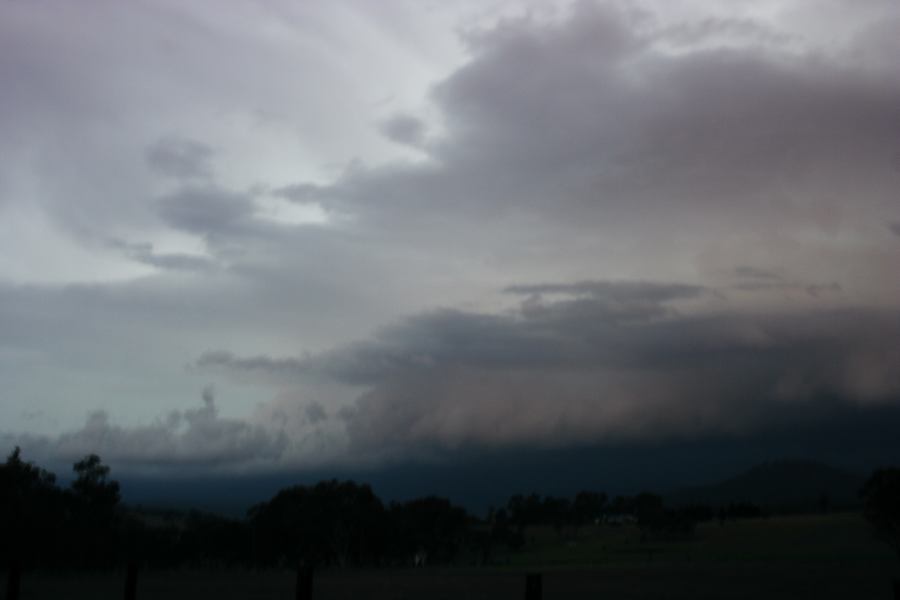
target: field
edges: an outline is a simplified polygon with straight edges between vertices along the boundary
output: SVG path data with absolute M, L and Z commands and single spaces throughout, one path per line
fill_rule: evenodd
M 514 554 L 494 556 L 498 565 L 486 568 L 467 567 L 396 570 L 334 570 L 317 573 L 314 594 L 315 599 L 393 599 L 524 598 L 524 573 L 537 570 L 543 573 L 544 598 L 675 599 L 771 599 L 790 598 L 841 599 L 892 599 L 891 578 L 900 576 L 900 561 L 882 544 L 874 540 L 865 522 L 856 514 L 782 517 L 700 525 L 691 541 L 643 543 L 634 527 L 597 527 L 559 534 L 549 529 L 529 530 L 527 549 Z M 289 572 L 142 572 L 139 581 L 138 600 L 196 598 L 269 600 L 293 598 L 294 574 Z M 113 600 L 122 597 L 122 575 L 87 575 L 25 573 L 21 599 Z

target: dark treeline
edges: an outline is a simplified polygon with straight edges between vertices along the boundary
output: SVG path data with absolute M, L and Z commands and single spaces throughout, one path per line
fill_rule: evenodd
M 94 454 L 74 464 L 75 477 L 69 489 L 57 488 L 55 475 L 21 459 L 20 452 L 17 447 L 0 468 L 0 516 L 2 523 L 0 550 L 6 563 L 32 564 L 36 563 L 57 566 L 106 566 L 115 564 L 126 533 L 119 525 L 119 487 L 117 482 L 108 479 L 109 470 Z
M 698 506 L 668 509 L 659 495 L 648 493 L 610 498 L 602 492 L 581 491 L 571 499 L 532 494 L 511 496 L 505 506 L 490 510 L 485 518 L 477 518 L 448 500 L 432 496 L 385 505 L 366 484 L 334 480 L 282 489 L 271 499 L 251 507 L 242 521 L 194 511 L 164 511 L 122 506 L 118 483 L 110 478 L 109 468 L 94 454 L 74 464 L 75 478 L 67 489 L 57 485 L 54 475 L 22 459 L 17 447 L 0 466 L 0 535 L 4 563 L 25 567 L 74 568 L 110 568 L 131 561 L 159 568 L 191 567 L 208 568 L 320 566 L 402 566 L 416 564 L 490 564 L 496 556 L 525 546 L 529 527 L 550 527 L 558 536 L 575 537 L 586 527 L 638 526 L 642 539 L 671 540 L 692 536 L 696 522 L 763 516 L 754 505 Z

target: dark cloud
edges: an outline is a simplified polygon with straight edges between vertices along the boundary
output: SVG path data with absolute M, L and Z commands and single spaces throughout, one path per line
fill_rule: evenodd
M 217 188 L 205 187 L 186 188 L 160 199 L 157 203 L 160 217 L 172 227 L 192 233 L 213 236 L 235 232 L 251 218 L 254 212 L 253 200 L 251 196 Z
M 743 45 L 713 50 L 700 47 L 672 55 L 661 48 L 657 37 L 642 32 L 641 19 L 627 12 L 580 2 L 571 17 L 556 26 L 513 20 L 483 34 L 473 46 L 473 58 L 436 86 L 432 96 L 446 126 L 446 134 L 428 145 L 434 163 L 354 170 L 345 174 L 330 188 L 328 204 L 394 230 L 435 222 L 465 221 L 455 233 L 472 239 L 493 215 L 539 214 L 545 228 L 562 223 L 575 236 L 583 226 L 613 236 L 640 231 L 646 240 L 661 232 L 693 232 L 695 245 L 728 232 L 751 235 L 770 227 L 777 231 L 799 227 L 834 228 L 848 193 L 869 210 L 883 210 L 894 201 L 886 184 L 877 189 L 870 183 L 894 177 L 884 158 L 895 152 L 896 142 L 891 133 L 900 125 L 900 109 L 895 101 L 900 82 L 894 75 L 874 76 L 775 45 Z M 701 28 L 750 29 L 758 33 L 763 25 L 705 22 Z
M 211 160 L 214 154 L 212 148 L 204 144 L 192 140 L 176 138 L 164 138 L 148 147 L 145 154 L 148 164 L 155 170 L 164 175 L 178 179 L 186 179 L 205 178 L 211 175 Z
M 889 228 L 891 232 L 898 236 L 900 236 L 900 222 L 889 223 Z
M 643 331 L 594 331 L 592 335 L 560 328 L 555 334 L 581 350 L 568 354 L 569 364 L 561 364 L 558 352 L 544 365 L 522 359 L 517 366 L 438 364 L 428 369 L 411 369 L 389 376 L 362 395 L 345 419 L 352 444 L 374 451 L 409 453 L 414 447 L 530 446 L 660 440 L 751 431 L 785 421 L 800 422 L 826 411 L 832 401 L 867 404 L 897 401 L 900 385 L 895 368 L 900 357 L 873 328 L 886 327 L 898 333 L 898 315 L 819 314 L 797 321 L 781 319 L 686 319 L 642 327 Z M 836 320 L 865 322 L 866 334 L 827 327 Z M 518 346 L 504 349 L 504 356 L 533 356 L 537 352 Z M 469 344 L 486 343 L 481 336 Z
M 550 445 L 655 439 L 746 431 L 791 419 L 801 421 L 834 403 L 854 405 L 884 404 L 900 399 L 899 353 L 887 340 L 900 332 L 900 316 L 895 312 L 859 311 L 814 311 L 804 314 L 745 314 L 717 311 L 698 314 L 659 313 L 651 320 L 623 320 L 604 305 L 603 290 L 628 296 L 645 295 L 664 303 L 670 298 L 698 293 L 689 286 L 586 282 L 570 285 L 517 286 L 520 293 L 586 290 L 601 297 L 551 301 L 530 298 L 512 315 L 446 311 L 421 315 L 382 331 L 371 340 L 302 359 L 240 358 L 224 353 L 207 354 L 199 365 L 281 378 L 327 377 L 368 387 L 354 404 L 339 412 L 352 444 L 369 452 L 406 453 L 415 447 L 454 448 L 483 445 Z
M 241 357 L 227 351 L 207 352 L 195 362 L 199 368 L 218 368 L 253 376 L 271 376 L 288 381 L 306 377 L 325 377 L 352 384 L 370 384 L 410 371 L 430 372 L 437 367 L 484 368 L 535 368 L 581 366 L 604 360 L 617 361 L 614 350 L 591 338 L 613 333 L 617 339 L 612 346 L 628 343 L 616 330 L 619 325 L 672 316 L 677 312 L 667 304 L 676 299 L 697 297 L 704 289 L 696 286 L 642 282 L 581 282 L 573 284 L 545 284 L 509 287 L 507 292 L 529 296 L 514 315 L 484 314 L 445 309 L 419 315 L 382 329 L 371 340 L 356 342 L 338 350 L 299 358 L 276 358 L 264 355 Z M 544 302 L 538 294 L 563 292 L 588 296 L 567 300 Z
M 401 144 L 416 147 L 422 146 L 425 140 L 427 129 L 425 123 L 415 117 L 408 115 L 398 115 L 383 122 L 380 128 L 382 133 L 391 140 Z
M 328 418 L 328 415 L 324 408 L 320 403 L 313 401 L 306 406 L 305 415 L 308 422 L 315 425 L 324 421 Z

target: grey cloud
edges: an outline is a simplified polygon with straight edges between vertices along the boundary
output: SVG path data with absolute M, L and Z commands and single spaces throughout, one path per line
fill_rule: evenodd
M 788 313 L 751 315 L 717 310 L 688 315 L 669 313 L 652 320 L 621 320 L 595 298 L 574 300 L 525 300 L 519 310 L 509 316 L 450 310 L 419 315 L 379 332 L 373 339 L 302 359 L 238 358 L 229 354 L 210 354 L 199 360 L 202 365 L 228 369 L 238 376 L 249 372 L 296 379 L 324 377 L 367 386 L 353 405 L 337 412 L 346 427 L 351 445 L 369 452 L 408 453 L 419 447 L 457 448 L 461 446 L 626 441 L 744 431 L 786 420 L 803 420 L 836 404 L 866 405 L 900 401 L 900 353 L 887 341 L 900 333 L 900 316 L 895 312 L 861 311 L 812 311 L 800 315 Z M 584 282 L 571 285 L 535 285 L 534 289 L 603 289 L 602 285 Z M 642 288 L 660 295 L 649 282 Z M 538 301 L 541 311 L 528 304 Z
M 504 291 L 508 293 L 520 295 L 560 294 L 589 297 L 622 304 L 641 304 L 648 303 L 659 305 L 675 300 L 695 298 L 711 291 L 703 286 L 674 283 L 665 283 L 641 281 L 581 281 L 567 284 L 533 284 L 508 286 Z
M 810 284 L 805 286 L 805 290 L 810 296 L 817 297 L 822 294 L 833 293 L 838 293 L 844 290 L 842 286 L 836 282 L 830 282 L 832 283 L 818 284 Z
M 420 147 L 424 143 L 426 135 L 426 127 L 424 122 L 417 118 L 409 115 L 397 115 L 383 122 L 380 127 L 382 133 L 391 140 L 404 145 L 408 145 L 414 147 Z
M 704 317 L 681 317 L 670 312 L 665 318 L 650 322 L 629 320 L 624 322 L 600 303 L 561 301 L 541 303 L 543 310 L 538 310 L 526 300 L 514 315 L 496 315 L 455 311 L 440 311 L 416 316 L 380 331 L 369 341 L 358 342 L 336 350 L 302 358 L 242 357 L 223 351 L 206 353 L 195 364 L 202 368 L 221 368 L 239 373 L 288 378 L 311 376 L 329 377 L 350 383 L 375 383 L 409 372 L 432 373 L 441 368 L 526 369 L 565 369 L 599 366 L 615 368 L 636 368 L 677 364 L 713 357 L 724 348 L 754 350 L 761 346 L 772 347 L 778 338 L 772 335 L 774 327 L 768 321 L 736 316 L 718 318 Z M 796 329 L 788 320 L 771 319 L 787 329 Z
M 748 292 L 784 292 L 786 293 L 799 291 L 804 293 L 813 298 L 817 298 L 823 295 L 840 293 L 844 290 L 838 282 L 822 283 L 811 283 L 813 284 L 781 280 L 769 281 L 765 280 L 763 281 L 751 281 L 734 285 L 732 289 Z
M 567 364 L 559 364 L 558 355 L 543 365 L 521 359 L 533 353 L 517 345 L 503 350 L 520 358 L 518 365 L 468 365 L 439 363 L 428 370 L 416 369 L 393 374 L 372 386 L 344 416 L 351 444 L 369 451 L 406 454 L 421 446 L 454 449 L 466 446 L 544 445 L 655 440 L 752 431 L 783 422 L 802 422 L 825 414 L 835 402 L 856 405 L 900 400 L 900 382 L 895 367 L 900 357 L 874 329 L 885 327 L 898 334 L 897 314 L 818 314 L 805 319 L 772 318 L 681 319 L 624 332 L 607 329 L 587 336 L 573 329 L 556 332 L 574 346 L 599 346 L 570 353 Z M 468 343 L 484 343 L 484 337 Z
M 215 262 L 200 256 L 178 253 L 157 254 L 152 252 L 147 253 L 141 252 L 133 256 L 140 262 L 163 269 L 189 271 L 199 271 L 209 269 L 215 267 Z
M 659 33 L 631 12 L 578 4 L 569 18 L 553 24 L 513 19 L 474 38 L 471 59 L 435 86 L 430 98 L 441 117 L 445 133 L 428 138 L 429 162 L 348 167 L 331 185 L 303 183 L 279 188 L 276 193 L 297 202 L 315 201 L 348 220 L 366 241 L 365 258 L 385 256 L 383 272 L 390 272 L 396 260 L 414 257 L 429 265 L 427 278 L 453 264 L 457 278 L 469 280 L 489 264 L 493 277 L 548 279 L 562 263 L 576 271 L 640 277 L 649 265 L 660 265 L 651 278 L 660 278 L 670 264 L 693 269 L 704 259 L 718 272 L 747 260 L 782 264 L 785 272 L 805 272 L 811 256 L 835 255 L 867 265 L 854 275 L 854 292 L 869 301 L 882 280 L 866 248 L 835 243 L 837 233 L 858 234 L 866 224 L 857 216 L 893 207 L 893 173 L 883 159 L 896 151 L 892 132 L 900 121 L 896 98 L 900 82 L 893 72 L 848 69 L 804 51 L 778 44 L 742 45 L 716 50 L 690 47 L 674 55 L 662 48 Z M 793 290 L 820 296 L 847 284 L 843 276 L 811 274 L 812 282 L 792 282 Z M 763 37 L 760 23 L 707 20 L 694 29 L 724 32 L 741 29 L 749 36 Z M 442 302 L 438 293 L 421 302 L 422 306 Z M 746 257 L 747 246 L 766 257 Z M 855 211 L 846 211 L 848 195 L 854 198 Z M 491 284 L 481 280 L 480 292 Z
M 900 236 L 900 222 L 894 222 L 889 224 L 889 228 L 891 232 L 898 236 Z
M 429 372 L 438 367 L 534 368 L 561 367 L 601 360 L 618 361 L 608 349 L 597 345 L 591 337 L 614 332 L 619 324 L 673 314 L 659 303 L 648 302 L 634 307 L 613 305 L 604 300 L 585 299 L 547 303 L 530 297 L 515 315 L 480 314 L 448 309 L 435 311 L 408 318 L 378 331 L 372 339 L 353 343 L 339 349 L 298 358 L 278 358 L 264 355 L 241 357 L 227 351 L 206 352 L 194 363 L 197 368 L 218 368 L 245 376 L 268 377 L 295 382 L 305 377 L 327 378 L 350 384 L 372 384 L 403 373 L 415 371 Z
M 629 282 L 584 281 L 571 284 L 546 284 L 509 286 L 504 290 L 508 293 L 533 296 L 521 307 L 525 316 L 549 319 L 555 316 L 571 320 L 575 314 L 579 318 L 604 320 L 610 322 L 621 322 L 659 318 L 676 313 L 675 308 L 670 304 L 679 300 L 694 299 L 712 291 L 702 286 L 648 282 Z M 547 303 L 541 301 L 541 294 L 555 294 L 574 295 L 575 299 L 561 302 Z
M 732 44 L 746 41 L 769 45 L 781 45 L 787 43 L 791 39 L 789 35 L 775 31 L 770 27 L 758 21 L 745 18 L 719 18 L 706 18 L 696 22 L 681 23 L 677 25 L 669 26 L 654 32 L 653 36 L 668 43 L 678 46 L 693 46 L 699 43 L 704 43 Z
M 435 163 L 356 170 L 340 178 L 330 189 L 330 205 L 365 218 L 367 223 L 400 231 L 418 223 L 463 221 L 456 233 L 472 238 L 492 215 L 537 213 L 547 224 L 564 223 L 573 232 L 592 227 L 608 235 L 639 230 L 648 237 L 677 228 L 696 233 L 696 244 L 725 230 L 758 232 L 763 224 L 786 230 L 799 224 L 830 227 L 829 217 L 850 192 L 869 207 L 886 207 L 893 199 L 869 183 L 893 176 L 883 160 L 897 148 L 892 132 L 900 121 L 900 108 L 895 101 L 900 82 L 892 73 L 879 78 L 816 60 L 815 56 L 778 48 L 736 47 L 719 51 L 693 50 L 674 56 L 664 53 L 627 13 L 580 3 L 569 20 L 553 26 L 514 21 L 487 32 L 473 50 L 473 58 L 434 88 L 432 96 L 446 123 L 447 134 L 428 146 Z M 813 168 L 821 176 L 805 177 Z
M 203 388 L 201 396 L 203 401 L 206 408 L 214 412 L 215 394 L 215 389 L 213 385 L 208 385 Z
M 305 409 L 305 415 L 308 422 L 315 425 L 324 421 L 329 417 L 323 406 L 317 402 L 310 402 Z
M 570 285 L 544 284 L 509 288 L 523 294 L 536 290 L 591 290 L 597 297 L 555 300 L 530 297 L 524 300 L 513 314 L 493 314 L 448 310 L 435 311 L 414 316 L 378 331 L 371 340 L 359 341 L 334 350 L 298 358 L 278 358 L 262 355 L 242 358 L 224 350 L 205 353 L 195 363 L 198 368 L 218 368 L 244 375 L 266 376 L 296 381 L 304 377 L 323 377 L 354 384 L 373 384 L 407 373 L 433 373 L 446 368 L 501 369 L 579 369 L 594 366 L 623 369 L 663 366 L 713 358 L 723 348 L 756 350 L 757 344 L 770 345 L 773 339 L 770 324 L 736 314 L 726 317 L 683 316 L 665 305 L 672 298 L 697 296 L 704 289 L 689 285 L 617 282 L 582 282 Z M 783 319 L 784 328 L 795 328 L 788 319 Z
M 215 267 L 215 262 L 203 256 L 180 253 L 157 253 L 152 243 L 135 243 L 117 239 L 111 239 L 108 243 L 112 247 L 122 252 L 131 259 L 144 264 L 166 270 L 185 271 L 202 271 Z
M 99 453 L 106 461 L 133 469 L 148 468 L 152 469 L 169 466 L 240 469 L 277 463 L 287 447 L 287 438 L 283 432 L 273 431 L 241 420 L 219 417 L 212 388 L 203 390 L 203 407 L 170 412 L 149 425 L 120 426 L 113 423 L 105 411 L 92 412 L 81 429 L 64 432 L 57 436 L 43 436 L 3 434 L 4 444 L 18 443 L 31 454 L 53 461 L 72 460 L 89 453 Z
M 147 148 L 145 155 L 148 164 L 155 170 L 162 174 L 178 179 L 188 179 L 205 178 L 211 175 L 211 160 L 214 154 L 212 148 L 204 144 L 192 140 L 177 138 L 165 138 L 158 141 Z
M 304 370 L 304 361 L 292 358 L 275 359 L 267 356 L 239 357 L 230 352 L 218 350 L 205 353 L 191 366 L 199 368 L 207 368 L 214 367 L 243 372 L 248 374 L 259 373 L 289 378 L 298 372 Z
M 161 270 L 152 276 L 107 285 L 23 286 L 0 283 L 0 375 L 15 403 L 35 401 L 65 424 L 76 408 L 60 408 L 59 389 L 78 410 L 126 385 L 134 391 L 120 410 L 142 418 L 176 406 L 169 393 L 197 370 L 179 370 L 185 362 L 226 371 L 285 396 L 269 408 L 294 424 L 318 420 L 310 398 L 341 422 L 359 447 L 408 448 L 416 444 L 551 443 L 731 431 L 780 418 L 804 419 L 829 401 L 888 403 L 896 394 L 895 314 L 831 309 L 837 306 L 897 306 L 897 237 L 870 235 L 872 223 L 886 223 L 896 235 L 896 130 L 900 116 L 895 2 L 884 2 L 886 17 L 862 35 L 846 29 L 850 50 L 785 43 L 777 24 L 710 19 L 665 29 L 637 12 L 580 2 L 560 21 L 509 19 L 468 38 L 469 57 L 433 87 L 425 110 L 441 127 L 427 133 L 428 161 L 368 164 L 355 160 L 329 183 L 284 184 L 284 164 L 276 164 L 279 181 L 233 183 L 295 202 L 321 204 L 336 220 L 330 227 L 287 227 L 255 218 L 254 192 L 231 191 L 212 177 L 213 150 L 185 137 L 145 144 L 167 130 L 231 145 L 227 158 L 250 158 L 240 171 L 255 172 L 254 156 L 291 145 L 311 95 L 284 72 L 306 72 L 334 52 L 286 58 L 283 45 L 242 22 L 249 14 L 172 10 L 118 14 L 148 49 L 190 24 L 203 37 L 175 36 L 190 64 L 173 76 L 169 58 L 153 50 L 123 61 L 107 51 L 116 40 L 59 28 L 58 9 L 77 19 L 87 9 L 13 2 L 0 23 L 0 68 L 12 83 L 0 102 L 11 157 L 0 183 L 3 209 L 25 197 L 26 242 L 37 249 L 46 231 L 83 231 L 92 251 L 110 235 L 123 238 L 103 249 Z M 348 121 L 323 84 L 320 111 L 302 124 L 301 160 L 342 165 L 357 146 L 338 130 Z M 187 411 L 178 411 L 177 426 L 120 427 L 101 414 L 73 440 L 105 439 L 124 456 L 130 434 L 172 461 L 192 454 L 153 446 L 150 433 L 186 449 Z M 212 259 L 163 252 L 149 243 L 161 226 L 202 238 Z M 401 116 L 380 124 L 381 132 L 402 143 L 422 143 L 422 124 Z M 223 64 L 218 46 L 240 47 L 250 71 Z M 276 127 L 247 117 L 257 108 L 285 115 Z M 153 201 L 162 174 L 177 191 Z M 322 395 L 293 394 L 312 380 Z M 631 283 L 577 280 L 590 277 L 644 280 Z M 128 278 L 129 264 L 110 270 Z M 257 176 L 230 172 L 231 181 Z M 850 13 L 834 1 L 831 13 Z M 142 119 L 159 106 L 159 119 Z M 695 283 L 652 283 L 661 278 Z
M 194 233 L 213 236 L 233 232 L 239 229 L 253 216 L 254 204 L 251 196 L 211 187 L 189 187 L 160 199 L 157 203 L 159 213 L 163 220 L 174 228 Z
M 781 276 L 774 272 L 749 266 L 740 266 L 735 269 L 735 273 L 738 277 L 755 280 L 780 280 Z
M 273 194 L 298 203 L 304 203 L 317 201 L 328 198 L 329 189 L 325 186 L 307 183 L 289 185 L 275 189 Z

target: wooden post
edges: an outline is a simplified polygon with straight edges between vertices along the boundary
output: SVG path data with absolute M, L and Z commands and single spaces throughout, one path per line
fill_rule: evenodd
M 893 589 L 894 599 L 896 600 L 900 600 L 900 579 L 894 577 L 893 582 Z
M 124 600 L 135 600 L 136 598 L 137 578 L 138 566 L 136 562 L 129 562 L 127 566 L 124 591 Z
M 7 582 L 6 597 L 7 600 L 19 600 L 20 587 L 21 571 L 20 565 L 15 561 L 10 564 L 9 569 Z
M 312 600 L 313 568 L 309 565 L 301 563 L 298 567 L 297 571 L 296 586 L 296 592 L 295 596 L 296 600 Z
M 539 573 L 529 573 L 526 577 L 526 587 L 525 600 L 541 600 L 542 596 L 542 575 Z

